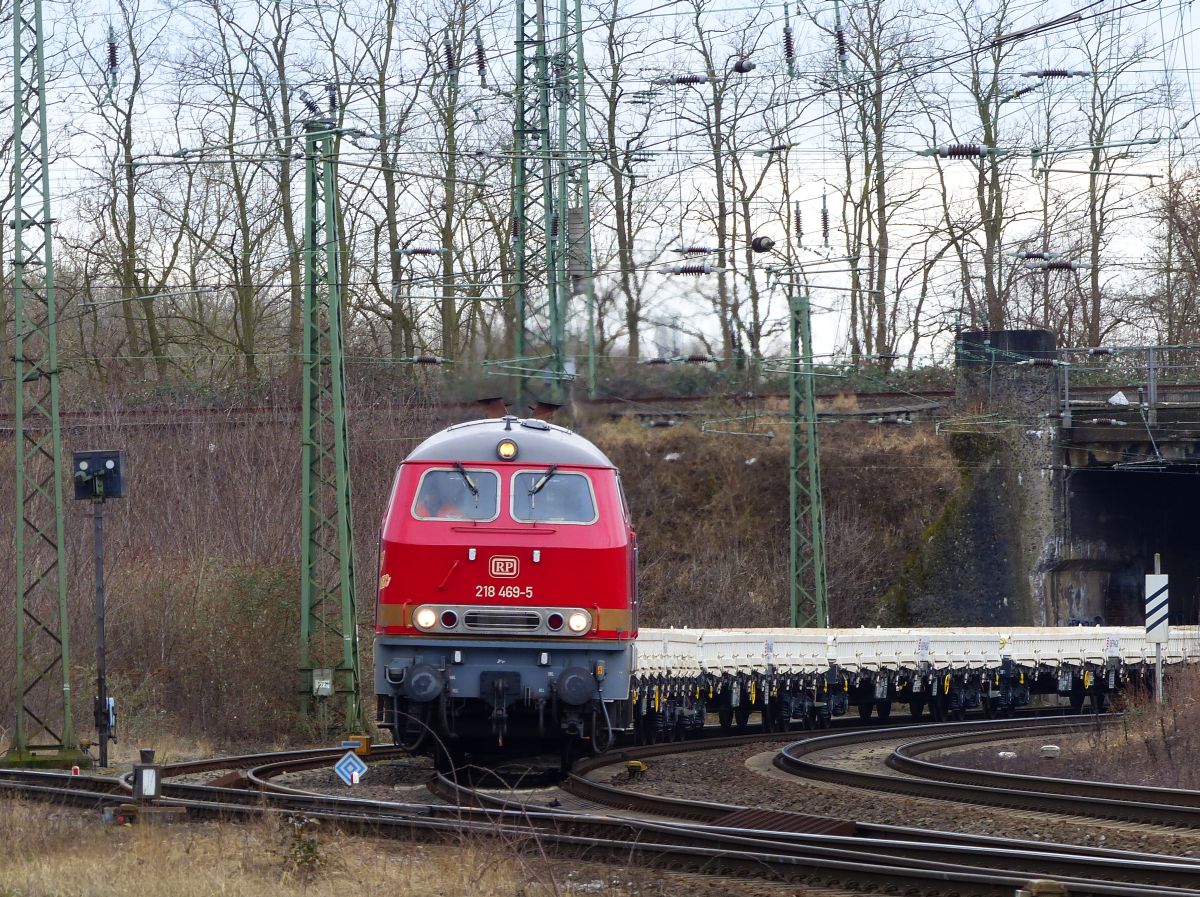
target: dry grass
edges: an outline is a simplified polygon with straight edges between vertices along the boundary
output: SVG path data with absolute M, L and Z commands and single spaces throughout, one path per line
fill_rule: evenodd
M 693 897 L 794 897 L 808 893 L 804 888 L 751 882 L 741 883 L 606 864 L 574 862 L 547 857 L 534 846 L 467 837 L 452 844 L 425 844 L 347 835 L 317 828 L 316 863 L 295 850 L 288 823 L 276 817 L 244 825 L 216 823 L 178 825 L 165 828 L 98 825 L 94 814 L 19 801 L 0 801 L 0 837 L 6 845 L 0 860 L 0 897 L 93 897 L 97 892 L 120 897 L 338 897 L 351 893 L 359 897 L 559 897 L 579 893 L 608 897 L 666 897 L 688 892 Z
M 1157 705 L 1152 695 L 1139 691 L 1124 692 L 1116 707 L 1125 711 L 1116 724 L 1098 725 L 1077 734 L 1053 739 L 1029 739 L 1008 748 L 1018 757 L 1001 760 L 995 747 L 946 754 L 948 760 L 960 764 L 1017 773 L 1151 786 L 1200 790 L 1200 668 L 1181 667 L 1169 670 L 1163 706 Z M 1051 741 L 1063 749 L 1059 758 L 1040 758 L 1038 748 Z
M 0 868 L 0 895 L 18 897 L 90 897 L 99 891 L 115 895 L 170 897 L 256 897 L 260 895 L 322 897 L 353 893 L 362 897 L 407 895 L 537 897 L 554 892 L 527 885 L 529 877 L 518 858 L 509 851 L 487 844 L 440 847 L 318 833 L 320 864 L 297 863 L 285 824 L 275 820 L 248 825 L 208 824 L 168 828 L 104 826 L 71 810 L 48 814 L 46 806 L 9 803 L 0 814 L 0 834 L 9 846 Z
M 700 433 L 693 425 L 647 430 L 631 422 L 602 426 L 589 434 L 620 467 L 640 540 L 642 594 L 646 603 L 643 625 L 752 626 L 784 625 L 788 618 L 789 554 L 788 443 L 779 418 L 731 425 L 733 429 L 777 430 L 774 440 Z M 851 422 L 821 431 L 821 450 L 826 517 L 827 572 L 832 620 L 839 626 L 861 625 L 889 586 L 903 559 L 918 547 L 923 530 L 933 522 L 959 478 L 946 444 L 926 427 L 885 429 Z

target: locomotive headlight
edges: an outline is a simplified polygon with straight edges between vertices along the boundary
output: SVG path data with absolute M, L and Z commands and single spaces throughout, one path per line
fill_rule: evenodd
M 512 461 L 517 457 L 518 451 L 517 444 L 511 439 L 506 438 L 499 442 L 496 449 L 499 459 L 505 461 Z
M 416 627 L 425 630 L 430 630 L 436 625 L 437 619 L 437 613 L 433 608 L 427 607 L 421 607 L 416 610 L 413 619 Z
M 570 630 L 575 633 L 582 633 L 589 629 L 591 623 L 590 616 L 586 613 L 582 611 L 575 611 L 568 616 L 567 621 L 567 625 Z

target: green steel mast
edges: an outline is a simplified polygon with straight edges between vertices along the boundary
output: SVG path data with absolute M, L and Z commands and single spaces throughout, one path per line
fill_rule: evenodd
M 516 0 L 517 32 L 515 57 L 513 196 L 512 246 L 514 267 L 514 364 L 518 371 L 517 411 L 522 412 L 526 396 L 529 344 L 529 319 L 535 307 L 532 289 L 539 279 L 536 260 L 540 248 L 548 253 L 549 218 L 547 181 L 549 168 L 548 121 L 549 117 L 544 2 L 536 0 L 533 13 L 527 12 L 527 0 Z
M 589 338 L 589 389 L 594 389 L 595 342 L 595 310 L 590 229 L 591 225 L 586 128 L 585 71 L 582 36 L 582 4 L 576 0 L 558 0 L 555 53 L 549 53 L 546 0 L 517 0 L 518 34 L 516 60 L 513 190 L 514 305 L 516 314 L 514 348 L 523 391 L 526 375 L 539 376 L 527 363 L 541 361 L 540 376 L 550 384 L 550 397 L 558 403 L 564 400 L 563 384 L 574 376 L 566 371 L 566 330 L 571 296 L 584 293 L 587 299 Z M 544 309 L 548 333 L 548 354 L 529 354 L 529 318 Z M 532 284 L 540 284 L 544 269 L 546 304 L 532 301 Z M 558 118 L 552 135 L 551 98 Z
M 14 0 L 12 16 L 14 59 L 13 156 L 13 266 L 15 393 L 15 449 L 16 717 L 13 741 L 5 764 L 57 766 L 90 765 L 76 742 L 72 717 L 67 600 L 57 341 L 48 152 L 42 7 L 40 1 Z
M 306 124 L 305 150 L 306 164 L 303 315 L 302 477 L 301 614 L 301 708 L 306 713 L 312 712 L 314 698 L 341 698 L 344 702 L 346 731 L 361 731 L 359 640 L 355 597 L 350 482 L 349 478 L 336 175 L 336 130 L 333 118 L 314 118 Z
M 574 22 L 576 66 L 576 87 L 578 107 L 576 137 L 579 160 L 578 176 L 576 182 L 582 221 L 582 239 L 576 251 L 581 253 L 580 261 L 586 300 L 588 339 L 588 398 L 597 398 L 596 371 L 596 310 L 592 245 L 589 172 L 590 150 L 587 138 L 587 114 L 582 5 L 582 0 L 574 0 Z
M 807 288 L 799 294 L 794 284 L 788 286 L 790 331 L 789 385 L 790 456 L 789 475 L 790 539 L 790 622 L 793 627 L 829 627 L 826 593 L 823 499 L 821 487 L 811 328 L 811 309 Z

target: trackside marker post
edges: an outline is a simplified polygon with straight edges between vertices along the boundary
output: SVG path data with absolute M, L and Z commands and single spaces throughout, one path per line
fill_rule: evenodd
M 1161 556 L 1157 552 L 1154 557 L 1154 574 L 1147 575 L 1145 579 L 1145 620 L 1146 640 L 1155 644 L 1156 659 L 1155 664 L 1156 700 L 1159 704 L 1163 703 L 1163 674 L 1162 645 L 1169 640 L 1169 583 L 1167 574 L 1161 574 Z
M 367 764 L 351 749 L 340 758 L 334 767 L 334 771 L 345 785 L 352 786 L 359 783 L 363 774 L 367 771 Z

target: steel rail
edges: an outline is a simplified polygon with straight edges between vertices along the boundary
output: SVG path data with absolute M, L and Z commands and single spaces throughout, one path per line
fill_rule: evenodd
M 1100 807 L 1115 806 L 1120 813 L 1109 818 L 1131 819 L 1135 815 L 1142 821 L 1162 823 L 1164 813 L 1175 818 L 1178 824 L 1194 827 L 1200 824 L 1200 791 L 1030 775 L 968 768 L 918 759 L 917 755 L 990 740 L 986 733 L 969 733 L 919 739 L 897 746 L 886 762 L 889 767 L 912 776 L 967 785 L 983 786 L 1037 794 L 1044 805 L 1046 795 L 1065 796 L 1070 799 L 1085 798 L 1101 802 Z M 1044 734 L 1060 734 L 1053 731 Z
M 1011 851 L 1001 868 L 964 867 L 961 855 L 942 860 L 912 850 L 912 842 L 897 842 L 891 851 L 835 840 L 807 844 L 786 833 L 558 813 L 395 804 L 326 795 L 283 794 L 182 783 L 168 783 L 164 803 L 184 807 L 192 814 L 234 818 L 263 814 L 297 814 L 368 833 L 403 833 L 411 837 L 461 838 L 464 833 L 492 836 L 508 842 L 525 843 L 533 838 L 570 854 L 594 860 L 645 861 L 660 867 L 811 883 L 894 887 L 898 882 L 920 887 L 924 893 L 1010 894 L 1032 874 L 1011 868 L 1016 856 Z M 1167 884 L 1167 878 L 1200 874 L 1200 867 L 1183 862 L 1157 863 L 1126 858 L 1126 867 L 1153 876 L 1154 884 L 1134 885 L 1071 875 L 1062 879 L 1075 895 L 1169 897 L 1197 891 L 1195 887 L 1181 889 Z M 120 780 L 49 773 L 25 775 L 25 784 L 39 789 L 37 794 L 51 799 L 64 798 L 63 791 L 103 802 L 128 799 Z M 177 774 L 205 769 L 315 766 L 333 759 L 340 751 L 290 752 L 289 760 L 260 763 L 267 755 L 170 765 Z M 985 862 L 988 853 L 975 849 L 979 862 Z M 103 793 L 88 792 L 82 786 L 103 788 Z M 671 748 L 663 744 L 655 754 Z
M 824 750 L 909 734 L 903 729 L 870 733 L 842 733 L 801 740 L 787 746 L 774 758 L 776 767 L 799 776 L 858 788 L 939 800 L 1086 817 L 1148 823 L 1161 826 L 1192 828 L 1200 827 L 1200 804 L 1187 805 L 1188 793 L 1173 797 L 1174 802 L 1157 802 L 1167 789 L 1096 785 L 1077 794 L 1071 782 L 1052 784 L 1053 780 L 1036 777 L 1010 777 L 1006 774 L 950 767 L 935 768 L 935 764 L 892 754 L 886 764 L 901 771 L 916 770 L 931 774 L 929 778 L 890 775 L 834 767 L 806 757 Z M 976 743 L 1011 736 L 1023 726 L 1033 735 L 1058 735 L 1097 725 L 1096 716 L 1084 716 L 1021 722 L 1018 726 L 994 723 L 950 724 L 905 728 L 916 738 L 898 747 L 932 742 L 930 736 L 951 738 L 955 744 Z M 1117 717 L 1100 717 L 1101 724 L 1111 724 Z

